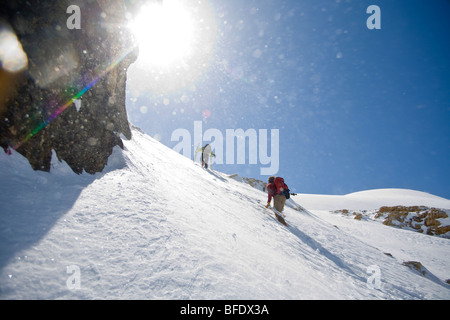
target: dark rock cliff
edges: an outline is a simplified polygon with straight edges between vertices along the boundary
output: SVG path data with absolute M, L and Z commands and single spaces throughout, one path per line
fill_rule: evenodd
M 125 107 L 126 74 L 128 66 L 136 59 L 137 55 L 132 36 L 126 28 L 128 14 L 123 0 L 27 0 L 10 0 L 2 3 L 0 10 L 0 29 L 2 33 L 16 38 L 18 45 L 26 56 L 26 65 L 21 70 L 7 69 L 5 60 L 0 63 L 0 144 L 6 152 L 13 149 L 25 156 L 35 170 L 50 171 L 52 150 L 56 152 L 58 159 L 65 160 L 75 173 L 93 173 L 102 171 L 114 146 L 122 146 L 121 134 L 129 139 L 131 135 Z M 69 29 L 68 24 L 73 12 L 68 9 L 72 4 L 80 8 L 80 28 Z M 0 52 L 7 47 L 5 37 L 0 37 Z

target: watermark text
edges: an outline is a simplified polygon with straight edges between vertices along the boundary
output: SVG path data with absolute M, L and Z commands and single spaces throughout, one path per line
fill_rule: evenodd
M 192 149 L 199 145 L 203 145 L 203 141 L 211 141 L 210 144 L 216 156 L 213 161 L 217 164 L 248 164 L 253 165 L 260 164 L 266 166 L 260 168 L 260 175 L 275 175 L 279 169 L 279 129 L 270 129 L 270 156 L 268 147 L 269 143 L 268 129 L 248 129 L 244 131 L 243 129 L 225 129 L 225 137 L 219 129 L 210 128 L 203 133 L 202 121 L 194 121 L 193 137 L 188 129 L 179 128 L 172 132 L 171 139 L 172 142 L 178 142 L 173 148 L 176 152 L 181 153 L 188 158 L 192 158 Z M 248 151 L 246 147 L 248 144 Z

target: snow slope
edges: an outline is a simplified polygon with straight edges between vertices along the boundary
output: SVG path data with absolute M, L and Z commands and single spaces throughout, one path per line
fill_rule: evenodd
M 290 200 L 285 211 L 288 228 L 277 222 L 263 206 L 268 198 L 265 193 L 221 173 L 203 169 L 198 165 L 133 128 L 133 139 L 125 142 L 125 150 L 115 149 L 105 172 L 94 176 L 73 174 L 64 163 L 54 162 L 52 173 L 34 172 L 20 155 L 0 155 L 1 198 L 2 210 L 0 217 L 0 299 L 450 299 L 450 289 L 442 280 L 450 278 L 448 270 L 450 244 L 447 240 L 373 224 L 355 225 L 344 218 L 339 221 L 322 209 L 299 210 L 296 201 L 308 208 L 306 195 Z M 417 256 L 432 276 L 424 277 L 401 264 L 405 260 L 417 260 Z M 410 238 L 407 248 L 390 247 L 390 239 L 398 246 L 402 237 Z M 364 237 L 365 232 L 373 235 L 369 240 Z M 442 267 L 440 273 L 433 268 Z

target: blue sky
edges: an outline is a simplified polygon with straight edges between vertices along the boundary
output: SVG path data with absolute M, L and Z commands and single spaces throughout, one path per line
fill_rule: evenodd
M 405 188 L 427 192 L 450 199 L 450 89 L 450 1 L 396 0 L 319 0 L 291 1 L 269 0 L 205 0 L 212 16 L 207 22 L 216 26 L 212 54 L 199 74 L 173 90 L 157 90 L 153 87 L 135 89 L 139 83 L 150 82 L 159 74 L 137 67 L 129 69 L 127 108 L 130 121 L 172 148 L 178 143 L 170 140 L 173 130 L 183 128 L 194 134 L 194 121 L 202 121 L 203 130 L 216 129 L 225 135 L 226 129 L 279 129 L 279 175 L 284 177 L 291 190 L 299 193 L 342 194 L 377 188 Z M 266 180 L 267 176 L 260 176 L 260 165 L 247 164 L 215 165 L 216 170 Z M 381 30 L 369 30 L 366 25 L 368 5 L 378 5 L 381 10 Z M 195 46 L 202 48 L 201 39 Z M 205 58 L 199 54 L 197 60 Z

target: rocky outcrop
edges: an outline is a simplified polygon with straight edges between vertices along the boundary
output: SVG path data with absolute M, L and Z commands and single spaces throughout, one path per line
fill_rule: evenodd
M 65 1 L 37 0 L 31 1 L 15 0 L 3 2 L 0 11 L 2 29 L 15 36 L 28 60 L 26 66 L 21 71 L 0 69 L 1 95 L 0 104 L 0 144 L 6 152 L 13 149 L 25 156 L 35 170 L 50 171 L 52 150 L 77 173 L 87 172 L 93 173 L 102 171 L 115 145 L 123 147 L 121 137 L 132 138 L 125 107 L 126 71 L 137 56 L 132 37 L 126 28 L 127 18 L 127 10 L 123 0 L 75 0 Z M 67 9 L 74 4 L 80 9 L 80 28 L 69 28 L 68 21 L 74 12 Z
M 414 272 L 419 275 L 429 279 L 443 286 L 448 289 L 449 288 L 450 288 L 449 284 L 449 280 L 447 280 L 443 281 L 436 276 L 427 269 L 421 262 L 417 261 L 405 261 L 401 264 L 407 267 Z
M 381 221 L 384 225 L 412 230 L 429 235 L 442 236 L 440 237 L 450 238 L 450 221 L 448 218 L 448 210 L 445 209 L 431 208 L 424 206 L 385 206 L 381 207 L 377 210 L 372 210 L 350 211 L 346 209 L 333 211 L 336 213 L 346 216 L 354 216 L 354 219 L 359 220 L 376 220 Z
M 424 232 L 430 235 L 444 235 L 450 231 L 450 225 L 443 225 L 440 219 L 448 218 L 447 213 L 443 210 L 435 208 L 429 208 L 421 206 L 397 206 L 393 207 L 381 207 L 376 217 L 385 217 L 383 224 L 391 226 L 409 227 L 420 232 Z

